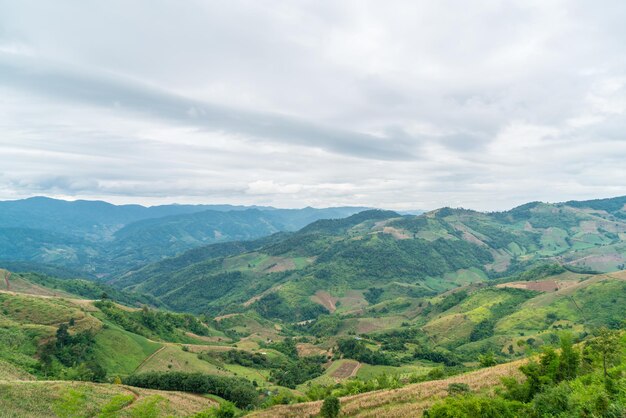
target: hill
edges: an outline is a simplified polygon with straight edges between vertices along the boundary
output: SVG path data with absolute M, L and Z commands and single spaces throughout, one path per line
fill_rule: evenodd
M 622 269 L 626 261 L 626 224 L 623 197 L 602 201 L 550 204 L 535 202 L 505 212 L 491 213 L 445 208 L 417 216 L 401 216 L 394 212 L 365 211 L 340 220 L 319 220 L 296 232 L 234 246 L 212 246 L 160 262 L 112 280 L 115 286 L 152 295 L 173 309 L 208 313 L 216 315 L 237 312 L 249 307 L 267 318 L 305 320 L 339 309 L 344 312 L 357 312 L 363 307 L 402 297 L 418 299 L 473 283 L 483 283 L 523 271 L 538 263 L 554 262 L 576 272 L 608 272 Z
M 450 383 L 465 383 L 473 393 L 488 393 L 502 376 L 519 376 L 519 362 L 476 371 L 476 360 L 490 353 L 494 361 L 514 361 L 557 343 L 564 329 L 579 339 L 603 325 L 621 326 L 626 295 L 626 271 L 607 274 L 582 274 L 559 270 L 559 265 L 544 265 L 485 285 L 474 284 L 407 303 L 392 299 L 365 308 L 363 315 L 337 312 L 310 322 L 295 324 L 268 320 L 251 311 L 214 317 L 172 313 L 143 307 L 139 309 L 104 300 L 82 299 L 65 290 L 48 287 L 55 280 L 35 275 L 14 274 L 9 278 L 12 291 L 0 290 L 0 378 L 7 389 L 0 398 L 12 416 L 34 416 L 69 408 L 85 409 L 85 416 L 93 416 L 112 407 L 113 416 L 133 416 L 133 408 L 153 408 L 155 416 L 181 416 L 212 406 L 210 399 L 173 392 L 178 386 L 161 383 L 192 373 L 245 382 L 256 404 L 270 409 L 254 413 L 263 416 L 296 416 L 317 411 L 321 402 L 298 404 L 305 400 L 316 400 L 335 392 L 339 396 L 358 394 L 343 398 L 343 412 L 351 416 L 413 416 L 445 396 Z M 109 382 L 118 377 L 135 386 L 77 382 L 87 380 Z M 169 390 L 151 393 L 150 388 Z M 285 402 L 293 405 L 270 408 Z M 467 372 L 445 380 L 446 376 Z M 252 381 L 261 390 L 253 390 Z

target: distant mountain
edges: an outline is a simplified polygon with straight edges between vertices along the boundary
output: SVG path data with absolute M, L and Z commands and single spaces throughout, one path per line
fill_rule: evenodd
M 269 318 L 308 319 L 337 308 L 337 302 L 361 307 L 402 296 L 419 297 L 520 272 L 537 263 L 550 261 L 580 272 L 608 272 L 623 269 L 626 262 L 626 197 L 595 201 L 552 204 L 533 202 L 505 212 L 485 213 L 462 209 L 443 208 L 417 216 L 402 216 L 394 212 L 369 210 L 338 220 L 319 220 L 293 233 L 285 233 L 242 245 L 230 244 L 226 247 L 219 244 L 195 250 L 119 277 L 113 281 L 116 286 L 152 295 L 173 309 L 216 314 L 252 309 Z
M 124 272 L 198 246 L 219 242 L 254 239 L 280 231 L 291 231 L 296 230 L 318 219 L 348 216 L 363 209 L 358 207 L 285 209 L 223 205 L 168 205 L 148 207 L 137 205 L 116 205 L 99 201 L 66 201 L 40 197 L 22 200 L 0 202 L 0 265 L 43 271 L 50 267 L 67 269 L 89 275 L 107 275 Z
M 90 201 L 84 200 L 68 201 L 43 197 L 33 197 L 27 199 L 11 201 L 0 201 L 0 227 L 12 228 L 16 227 L 47 230 L 72 234 L 81 234 L 84 238 L 103 239 L 110 239 L 113 232 L 124 226 L 137 221 L 176 215 L 189 214 L 208 210 L 219 211 L 250 210 L 248 209 L 274 210 L 270 207 L 219 205 L 185 205 L 175 204 L 146 207 L 139 205 L 115 205 L 101 201 Z

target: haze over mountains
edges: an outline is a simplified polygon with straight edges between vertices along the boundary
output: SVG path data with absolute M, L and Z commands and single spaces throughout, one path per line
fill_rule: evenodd
M 146 207 L 139 205 L 115 205 L 100 201 L 66 201 L 40 197 L 30 199 L 0 202 L 0 261 L 20 262 L 23 269 L 30 263 L 60 267 L 68 270 L 66 274 L 106 275 L 135 268 L 143 263 L 157 260 L 203 244 L 257 238 L 280 231 L 294 231 L 318 219 L 344 217 L 365 209 L 356 207 L 287 209 L 257 206 L 209 205 L 169 205 Z

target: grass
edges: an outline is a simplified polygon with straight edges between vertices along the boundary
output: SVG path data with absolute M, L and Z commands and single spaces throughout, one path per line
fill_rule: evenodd
M 350 332 L 354 332 L 358 334 L 362 334 L 388 330 L 394 328 L 399 328 L 404 321 L 408 320 L 403 316 L 396 315 L 392 316 L 375 317 L 353 318 L 349 318 L 344 321 L 339 333 L 341 335 L 347 334 Z
M 468 269 L 460 269 L 455 272 L 451 273 L 446 273 L 443 278 L 444 280 L 460 285 L 466 285 L 479 282 L 484 282 L 487 278 L 486 274 L 481 270 L 477 268 L 473 267 Z
M 33 376 L 12 364 L 4 361 L 0 361 L 0 381 L 7 380 L 33 380 L 34 378 Z
M 139 367 L 138 372 L 161 371 L 172 371 L 195 372 L 200 372 L 210 374 L 225 374 L 230 375 L 231 373 L 225 370 L 221 370 L 216 366 L 206 361 L 199 359 L 197 355 L 191 352 L 183 351 L 181 347 L 177 345 L 167 345 L 151 357 Z
M 18 294 L 10 294 L 0 293 L 0 310 L 3 315 L 13 320 L 22 324 L 28 323 L 32 324 L 49 325 L 56 325 L 65 322 L 69 322 L 70 319 L 80 320 L 85 317 L 85 313 L 69 302 L 62 299 L 37 297 Z
M 236 364 L 225 364 L 224 368 L 236 376 L 243 377 L 251 381 L 256 381 L 260 387 L 264 387 L 268 385 L 268 381 L 270 373 L 270 371 L 265 369 L 258 369 L 246 367 Z
M 132 374 L 142 361 L 162 347 L 162 344 L 150 341 L 143 337 L 124 330 L 114 325 L 109 324 L 107 328 L 96 334 L 95 338 L 96 342 L 95 351 L 95 355 L 99 362 L 109 374 L 122 376 Z
M 384 374 L 397 376 L 401 378 L 406 378 L 413 374 L 423 375 L 433 368 L 431 367 L 410 364 L 399 367 L 376 365 L 362 364 L 357 373 L 357 377 L 366 380 L 372 379 Z

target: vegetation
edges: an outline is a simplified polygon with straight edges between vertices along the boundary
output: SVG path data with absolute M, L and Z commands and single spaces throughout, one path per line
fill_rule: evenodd
M 551 348 L 545 348 L 538 361 L 532 361 L 520 368 L 526 379 L 521 382 L 513 378 L 503 378 L 505 389 L 494 398 L 478 394 L 455 394 L 436 404 L 425 413 L 425 417 L 471 417 L 475 416 L 496 417 L 590 416 L 622 416 L 626 411 L 626 393 L 623 389 L 626 378 L 623 368 L 609 368 L 622 362 L 616 355 L 609 366 L 605 361 L 605 351 L 599 347 L 609 347 L 612 353 L 624 355 L 624 344 L 619 342 L 620 337 L 618 332 L 601 329 L 596 336 L 585 342 L 582 354 L 579 347 L 572 345 L 571 335 L 563 335 L 559 354 Z
M 185 336 L 185 332 L 190 332 L 200 336 L 207 336 L 211 334 L 211 330 L 194 316 L 189 314 L 180 314 L 151 309 L 146 306 L 139 310 L 131 311 L 120 307 L 108 300 L 94 302 L 94 305 L 105 315 L 106 319 L 133 333 L 144 336 L 148 338 L 179 342 L 189 342 L 193 340 Z
M 106 376 L 106 371 L 96 360 L 93 351 L 95 343 L 94 334 L 90 331 L 83 331 L 70 335 L 69 330 L 69 324 L 62 323 L 58 328 L 56 332 L 55 339 L 44 345 L 40 351 L 40 359 L 43 372 L 46 376 L 59 377 L 63 379 L 72 380 L 103 381 Z
M 333 396 L 328 396 L 324 401 L 320 413 L 321 416 L 325 418 L 335 418 L 339 416 L 340 410 L 340 402 L 338 398 Z

